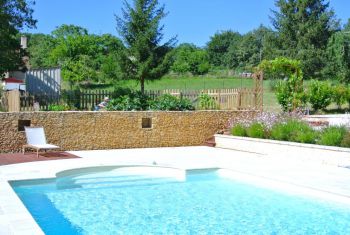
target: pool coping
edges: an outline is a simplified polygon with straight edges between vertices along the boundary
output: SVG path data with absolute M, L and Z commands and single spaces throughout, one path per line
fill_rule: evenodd
M 81 168 L 89 167 L 104 166 L 127 167 L 134 166 L 157 167 L 169 167 L 182 170 L 211 169 L 223 169 L 230 170 L 236 179 L 263 187 L 282 190 L 294 194 L 300 195 L 300 194 L 312 197 L 317 197 L 323 200 L 329 200 L 344 204 L 350 205 L 350 195 L 342 195 L 313 188 L 294 185 L 290 183 L 262 177 L 256 175 L 252 175 L 229 168 L 222 163 L 218 163 L 215 158 L 207 161 L 209 162 L 199 162 L 193 165 L 184 165 L 172 163 L 169 159 L 162 162 L 151 158 L 149 159 L 138 158 L 125 161 L 110 158 L 100 159 L 92 156 L 101 153 L 98 151 L 78 151 L 72 153 L 83 156 L 78 159 L 66 159 L 54 161 L 24 163 L 0 167 L 0 171 L 6 167 L 8 169 L 29 169 L 21 174 L 9 175 L 0 175 L 0 234 L 44 234 L 43 232 L 12 188 L 9 183 L 10 181 L 21 180 L 36 179 L 55 178 L 59 172 Z M 160 148 L 166 151 L 179 151 L 180 155 L 182 151 L 193 150 L 194 152 L 205 151 L 212 152 L 209 147 L 181 147 L 179 148 Z M 122 154 L 124 150 L 108 150 L 112 155 L 114 151 Z M 228 150 L 238 154 L 246 154 L 233 150 Z M 143 148 L 138 150 L 145 151 Z M 152 152 L 152 149 L 147 150 Z

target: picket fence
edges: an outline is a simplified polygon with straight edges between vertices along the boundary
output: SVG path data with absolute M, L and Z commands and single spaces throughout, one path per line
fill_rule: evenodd
M 44 111 L 49 110 L 49 106 L 64 103 L 78 110 L 91 110 L 106 97 L 114 98 L 115 93 L 105 90 L 84 90 L 82 91 L 63 91 L 59 94 L 41 94 L 31 95 L 28 93 L 21 93 L 18 91 L 10 91 L 5 94 L 7 111 Z M 197 108 L 199 103 L 199 98 L 201 94 L 206 94 L 212 99 L 211 106 L 205 108 L 209 109 L 232 110 L 262 110 L 262 102 L 259 100 L 262 95 L 262 90 L 246 88 L 237 88 L 233 89 L 217 89 L 195 90 L 184 90 L 174 89 L 145 91 L 145 94 L 154 99 L 163 94 L 170 94 L 182 98 L 189 99 Z

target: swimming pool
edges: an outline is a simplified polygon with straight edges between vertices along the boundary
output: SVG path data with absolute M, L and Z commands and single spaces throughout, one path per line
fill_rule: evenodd
M 257 234 L 350 234 L 350 210 L 349 206 L 287 194 L 240 182 L 224 177 L 216 170 L 184 171 L 174 169 L 150 168 L 94 168 L 77 172 L 67 172 L 60 175 L 57 179 L 53 179 L 11 182 L 12 187 L 46 234 Z

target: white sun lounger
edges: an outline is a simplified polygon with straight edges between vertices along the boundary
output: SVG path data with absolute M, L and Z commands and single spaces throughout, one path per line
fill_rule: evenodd
M 47 144 L 45 135 L 43 127 L 25 127 L 25 132 L 27 141 L 27 145 L 23 145 L 23 154 L 25 154 L 25 149 L 27 148 L 31 148 L 36 150 L 37 152 L 37 157 L 39 157 L 39 150 L 43 149 L 44 150 L 54 149 L 58 149 L 59 147 L 55 145 L 49 144 Z

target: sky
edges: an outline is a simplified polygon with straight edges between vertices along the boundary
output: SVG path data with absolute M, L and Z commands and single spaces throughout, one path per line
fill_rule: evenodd
M 163 31 L 165 40 L 177 35 L 178 43 L 192 43 L 198 46 L 205 46 L 206 44 L 215 33 L 226 30 L 236 31 L 243 34 L 257 28 L 261 24 L 272 28 L 269 16 L 272 16 L 271 9 L 275 9 L 274 0 L 159 0 L 160 4 L 164 4 L 168 14 L 162 22 L 165 26 Z M 37 0 L 33 7 L 34 11 L 34 18 L 38 20 L 36 29 L 27 29 L 23 32 L 50 34 L 57 26 L 64 24 L 72 24 L 81 26 L 88 29 L 89 33 L 98 34 L 103 34 L 108 33 L 118 36 L 116 29 L 115 15 L 120 16 L 123 0 Z M 350 17 L 350 0 L 330 0 L 330 6 L 335 11 L 336 15 L 344 25 Z

